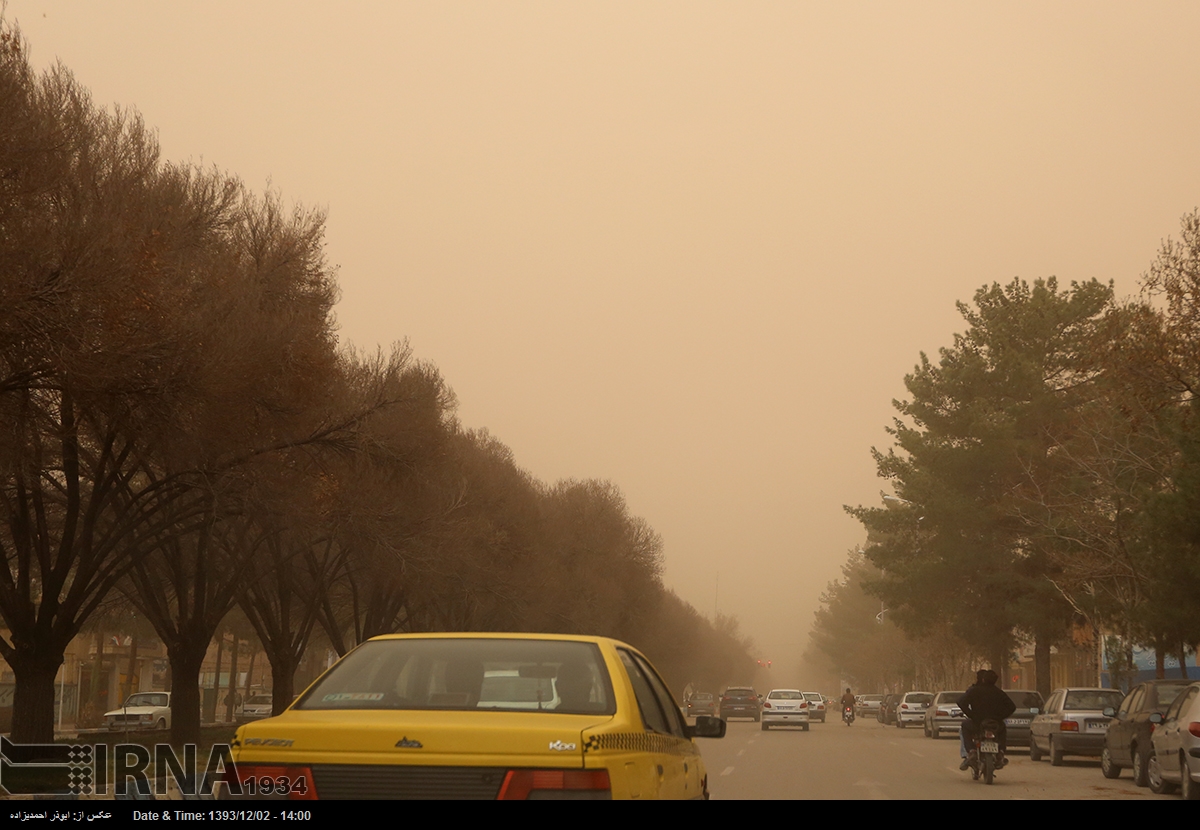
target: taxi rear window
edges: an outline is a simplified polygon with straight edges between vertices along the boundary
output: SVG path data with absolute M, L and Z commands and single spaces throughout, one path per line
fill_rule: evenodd
M 377 640 L 361 645 L 333 667 L 294 707 L 303 710 L 354 709 L 496 710 L 535 711 L 577 714 L 615 714 L 615 706 L 611 683 L 598 647 L 590 643 L 565 641 L 490 639 L 430 639 Z

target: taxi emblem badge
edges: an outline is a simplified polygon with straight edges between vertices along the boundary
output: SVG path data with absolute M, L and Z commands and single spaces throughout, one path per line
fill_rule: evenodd
M 396 747 L 401 748 L 423 748 L 423 744 L 418 741 L 409 739 L 405 736 L 395 744 Z
M 576 743 L 565 743 L 561 740 L 557 740 L 549 743 L 549 749 L 557 751 L 571 751 L 576 749 Z

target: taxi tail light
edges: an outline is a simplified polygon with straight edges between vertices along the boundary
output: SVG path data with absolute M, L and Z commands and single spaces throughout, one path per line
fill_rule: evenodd
M 950 716 L 951 714 L 949 710 L 938 708 L 936 714 L 942 716 Z
M 1188 732 L 1192 735 L 1196 737 L 1200 738 L 1200 722 L 1191 722 L 1188 727 Z
M 611 791 L 611 785 L 607 770 L 541 770 L 519 769 L 508 771 L 497 796 L 497 800 L 526 800 L 533 791 Z
M 1068 731 L 1079 732 L 1079 725 L 1077 722 L 1064 720 L 1060 722 L 1060 731 Z
M 904 709 L 908 709 L 909 707 L 907 703 L 904 703 L 903 705 L 902 703 L 900 708 Z
M 235 774 L 244 794 L 252 794 L 266 795 L 272 792 L 278 793 L 281 786 L 286 785 L 289 800 L 317 800 L 317 793 L 310 768 L 302 766 L 267 765 L 259 764 L 236 764 Z M 265 784 L 269 779 L 270 785 Z
M 766 701 L 763 704 L 764 708 L 772 708 L 770 703 Z

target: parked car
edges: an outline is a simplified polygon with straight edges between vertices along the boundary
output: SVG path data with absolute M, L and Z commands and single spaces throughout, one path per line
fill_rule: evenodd
M 884 696 L 877 715 L 877 720 L 882 724 L 887 725 L 895 723 L 895 710 L 902 695 L 893 693 Z
M 1200 682 L 1194 682 L 1179 694 L 1157 724 L 1158 715 L 1151 715 L 1151 722 L 1156 725 L 1151 737 L 1153 752 L 1148 761 L 1147 774 L 1150 789 L 1157 793 L 1173 792 L 1177 787 L 1185 800 L 1200 800 Z
M 803 692 L 804 696 L 809 703 L 809 715 L 810 721 L 814 721 L 826 722 L 827 703 L 825 698 L 817 692 Z
M 716 700 L 713 694 L 705 692 L 699 692 L 692 695 L 688 700 L 686 706 L 686 713 L 688 717 L 694 717 L 698 715 L 717 716 L 717 711 Z
M 907 692 L 901 696 L 896 706 L 896 727 L 903 728 L 912 723 L 918 723 L 924 721 L 926 710 L 933 701 L 933 694 L 928 692 Z
M 587 799 L 700 799 L 708 796 L 707 773 L 694 737 L 722 737 L 727 725 L 717 718 L 699 717 L 694 727 L 684 720 L 680 707 L 648 660 L 630 645 L 604 637 L 517 633 L 449 633 L 380 636 L 364 642 L 331 667 L 281 716 L 242 725 L 231 743 L 234 779 L 220 784 L 218 799 L 277 798 L 506 800 L 556 798 Z M 523 684 L 506 682 L 516 678 L 552 682 L 555 702 L 528 709 Z M 487 674 L 502 680 L 485 689 Z
M 805 731 L 809 730 L 812 705 L 806 694 L 798 690 L 786 689 L 776 689 L 768 693 L 762 702 L 761 719 L 761 731 L 768 731 L 773 726 L 799 726 Z
M 1149 785 L 1148 762 L 1153 750 L 1150 733 L 1156 728 L 1150 719 L 1152 714 L 1163 715 L 1175 700 L 1191 683 L 1187 679 L 1159 679 L 1141 682 L 1127 694 L 1116 710 L 1106 709 L 1104 713 L 1111 718 L 1101 754 L 1101 769 L 1106 778 L 1118 778 L 1123 768 L 1131 767 L 1135 784 L 1145 787 Z
M 878 713 L 879 708 L 884 696 L 879 694 L 866 694 L 857 697 L 856 714 L 857 717 L 876 717 Z
M 1117 709 L 1124 695 L 1118 690 L 1099 688 L 1064 688 L 1055 690 L 1046 703 L 1045 710 L 1037 714 L 1031 721 L 1030 759 L 1036 762 L 1048 755 L 1053 766 L 1060 766 L 1065 755 L 1101 756 L 1110 719 L 1104 715 L 1104 709 Z
M 270 717 L 272 712 L 272 695 L 268 693 L 258 693 L 250 696 L 238 708 L 236 713 L 238 720 L 252 720 Z
M 729 687 L 722 693 L 720 703 L 720 719 L 727 720 L 732 717 L 748 717 L 757 722 L 760 720 L 760 698 L 754 688 L 748 687 Z
M 941 691 L 934 695 L 932 703 L 926 708 L 924 718 L 924 732 L 926 736 L 935 739 L 940 738 L 942 731 L 948 731 L 957 736 L 963 719 L 962 711 L 957 704 L 958 698 L 965 694 L 965 691 Z
M 1040 711 L 1044 708 L 1044 701 L 1040 693 L 1035 690 L 1019 690 L 1006 689 L 1005 691 L 1017 707 L 1011 716 L 1005 720 L 1007 736 L 1007 743 L 1009 747 L 1030 745 L 1030 729 L 1032 720 L 1035 715 L 1034 709 Z
M 121 708 L 107 712 L 103 715 L 106 728 L 111 730 L 128 729 L 152 729 L 165 730 L 171 727 L 170 692 L 143 692 L 131 694 Z

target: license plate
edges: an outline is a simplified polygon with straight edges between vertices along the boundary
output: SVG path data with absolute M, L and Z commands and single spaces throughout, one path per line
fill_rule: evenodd
M 1086 732 L 1106 733 L 1108 728 L 1108 722 L 1089 722 L 1086 726 Z
M 998 753 L 998 743 L 993 741 L 982 741 L 980 745 L 980 751 L 986 753 Z
M 1010 726 L 1026 726 L 1030 724 L 1030 719 L 1009 719 L 1004 722 Z

